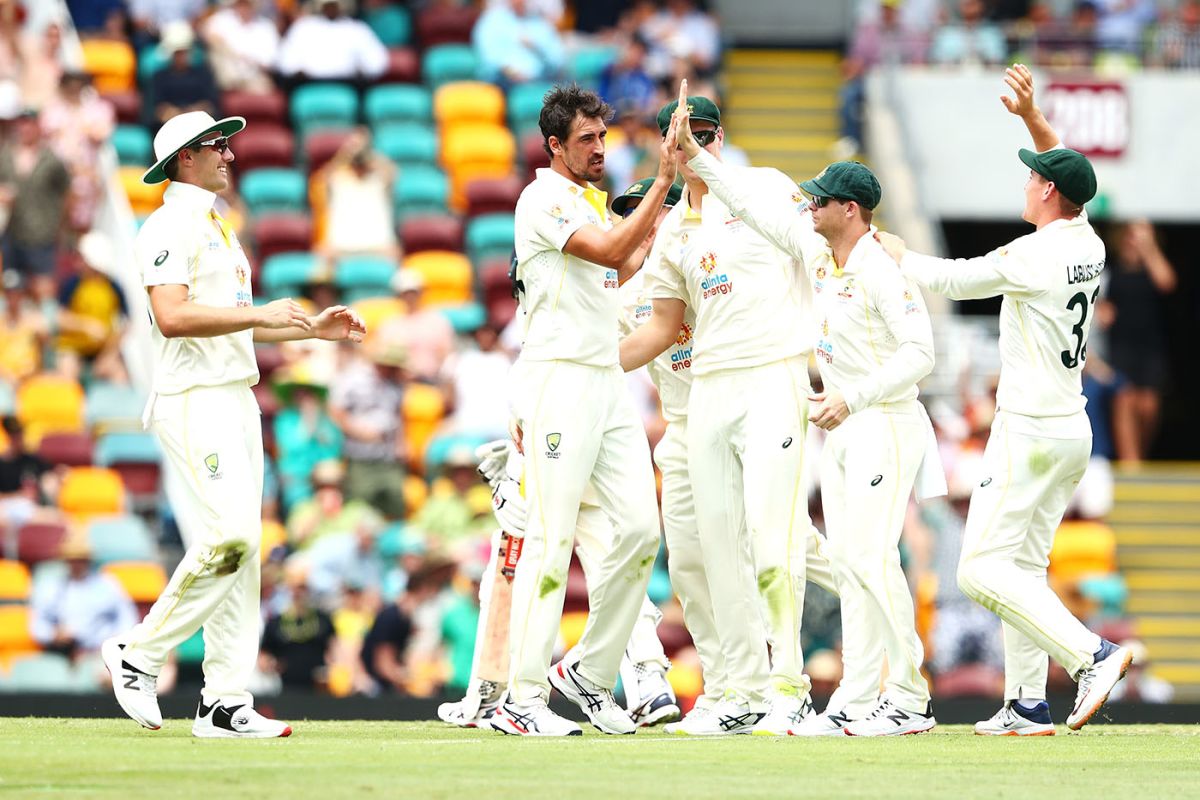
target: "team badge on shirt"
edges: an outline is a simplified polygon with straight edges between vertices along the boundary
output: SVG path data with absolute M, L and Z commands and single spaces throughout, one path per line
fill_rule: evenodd
M 562 227 L 569 223 L 570 220 L 564 215 L 562 208 L 558 205 L 554 205 L 549 210 L 550 215 L 554 218 L 558 226 Z
M 546 454 L 547 458 L 556 459 L 561 455 L 558 451 L 561 441 L 561 433 L 551 433 L 546 436 L 547 449 Z
M 906 302 L 905 309 L 905 315 L 920 313 L 920 309 L 914 298 L 912 292 L 907 289 L 904 292 L 904 298 Z
M 820 293 L 824 287 L 824 280 L 828 274 L 826 268 L 822 265 L 817 268 L 815 272 L 814 289 L 815 292 Z
M 852 277 L 847 279 L 842 289 L 838 293 L 838 297 L 843 299 L 848 300 L 853 298 L 854 284 L 854 280 Z
M 244 286 L 247 279 L 247 271 L 243 264 L 239 263 L 236 267 L 236 274 L 239 284 Z
M 210 479 L 215 480 L 221 478 L 222 474 L 219 470 L 219 456 L 216 452 L 208 454 L 204 459 L 204 465 L 208 470 Z

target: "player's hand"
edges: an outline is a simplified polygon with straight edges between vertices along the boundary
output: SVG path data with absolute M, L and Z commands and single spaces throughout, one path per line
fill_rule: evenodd
M 510 445 L 509 439 L 498 439 L 479 446 L 475 451 L 475 456 L 479 461 L 477 471 L 486 482 L 494 486 L 505 477 Z
M 359 315 L 353 310 L 343 305 L 338 305 L 327 308 L 311 320 L 312 324 L 312 331 L 314 338 L 332 341 L 349 340 L 355 342 L 361 342 L 366 334 L 365 324 Z
M 892 233 L 884 231 L 876 231 L 875 237 L 887 254 L 899 265 L 906 251 L 906 246 L 904 240 Z
M 673 117 L 660 145 L 660 161 L 656 181 L 662 181 L 669 185 L 674 182 L 678 166 L 678 159 L 675 142 L 676 140 L 675 133 L 678 121 Z
M 675 127 L 675 140 L 677 145 L 683 152 L 685 158 L 689 160 L 699 154 L 701 149 L 691 132 L 690 125 L 690 113 L 688 109 L 687 94 L 688 87 L 687 79 L 681 80 L 677 107 L 674 113 L 672 122 Z
M 524 538 L 527 524 L 527 507 L 525 498 L 521 496 L 519 483 L 515 480 L 507 479 L 499 482 L 495 485 L 492 495 L 493 513 L 501 529 L 514 538 Z
M 296 327 L 309 332 L 312 328 L 312 323 L 301 305 L 291 298 L 281 298 L 262 306 L 259 310 L 259 320 L 256 327 L 272 329 L 279 329 L 291 327 Z
M 1011 98 L 1005 95 L 1001 95 L 1001 99 L 1007 110 L 1012 114 L 1025 118 L 1035 112 L 1033 79 L 1031 71 L 1024 64 L 1015 64 L 1005 70 L 1005 83 L 1013 90 L 1015 97 Z
M 810 402 L 816 404 L 809 416 L 809 420 L 818 427 L 827 431 L 831 431 L 838 427 L 849 416 L 850 412 L 842 394 L 836 390 L 818 393 L 809 396 Z

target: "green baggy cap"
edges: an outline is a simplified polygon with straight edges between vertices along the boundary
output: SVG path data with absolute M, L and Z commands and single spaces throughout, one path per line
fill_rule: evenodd
M 1053 182 L 1060 193 L 1070 201 L 1080 206 L 1084 205 L 1094 197 L 1097 191 L 1097 181 L 1094 170 L 1090 162 L 1082 153 L 1068 148 L 1059 148 L 1039 153 L 1026 149 L 1019 150 L 1019 157 L 1024 164 L 1047 180 Z
M 816 176 L 799 184 L 801 189 L 810 195 L 827 197 L 843 200 L 853 200 L 869 210 L 873 210 L 881 200 L 882 190 L 878 180 L 868 167 L 859 162 L 839 161 L 829 165 Z
M 655 182 L 655 177 L 648 177 L 635 182 L 612 202 L 612 211 L 619 216 L 623 216 L 631 200 L 637 198 L 644 198 Z M 681 198 L 683 188 L 681 183 L 675 182 L 668 191 L 664 202 L 664 206 L 671 207 L 677 204 Z
M 688 110 L 691 119 L 709 121 L 720 127 L 721 123 L 720 110 L 712 100 L 701 96 L 688 96 Z M 661 133 L 665 135 L 670 125 L 671 117 L 678 106 L 678 100 L 674 100 L 662 108 L 657 114 L 657 123 Z

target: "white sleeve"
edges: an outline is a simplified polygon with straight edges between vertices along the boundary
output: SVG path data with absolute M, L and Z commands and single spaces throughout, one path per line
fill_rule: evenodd
M 687 304 L 689 300 L 685 281 L 677 266 L 668 258 L 666 242 L 670 237 L 658 237 L 643 267 L 645 296 L 650 299 L 678 299 Z
M 906 252 L 900 265 L 904 273 L 932 291 L 955 300 L 983 299 L 1003 294 L 1029 300 L 1045 292 L 1038 279 L 1037 268 L 1019 248 L 1011 244 L 995 250 L 983 256 L 970 259 L 944 259 L 910 252 Z
M 549 193 L 544 193 L 539 196 L 529 198 L 530 202 L 518 208 L 518 212 L 524 215 L 522 221 L 537 242 L 544 245 L 537 250 L 547 249 L 561 252 L 572 235 L 589 222 L 566 198 L 557 198 Z
M 136 265 L 145 287 L 160 285 L 184 285 L 192 288 L 192 270 L 196 256 L 195 248 L 191 244 L 191 236 L 181 229 L 171 230 L 170 224 L 157 224 L 165 220 L 148 220 L 136 239 L 134 248 Z

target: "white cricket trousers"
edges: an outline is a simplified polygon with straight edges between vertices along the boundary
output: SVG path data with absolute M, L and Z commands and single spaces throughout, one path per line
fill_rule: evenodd
M 1057 439 L 1021 433 L 1021 418 L 1006 412 L 997 412 L 985 451 L 983 479 L 971 496 L 958 572 L 958 586 L 968 597 L 997 614 L 1004 623 L 1006 699 L 1045 699 L 1048 664 L 1046 654 L 1058 661 L 1072 677 L 1090 664 L 1101 640 L 1070 613 L 1048 585 L 1046 576 L 1053 539 L 1071 497 L 1088 464 L 1092 437 Z
M 928 418 L 921 412 L 916 401 L 867 408 L 852 414 L 828 435 L 822 452 L 820 475 L 829 556 L 840 592 L 843 636 L 843 677 L 828 707 L 845 711 L 852 719 L 867 715 L 878 703 L 882 656 L 886 653 L 888 668 L 885 690 L 894 704 L 903 709 L 923 713 L 930 699 L 929 686 L 920 671 L 925 653 L 915 628 L 914 604 L 900 561 L 898 546 L 913 485 L 930 435 Z
M 723 371 L 695 377 L 690 395 L 687 438 L 687 457 L 694 495 L 697 528 L 717 633 L 726 664 L 727 692 L 732 691 L 759 711 L 769 689 L 786 694 L 806 694 L 812 684 L 804 673 L 799 637 L 806 578 L 837 592 L 808 513 L 804 469 L 809 384 L 804 359 L 795 357 L 756 367 Z
M 685 622 L 701 663 L 704 690 L 696 702 L 699 707 L 710 707 L 720 699 L 726 685 L 725 660 L 717 633 L 712 601 L 700 545 L 691 480 L 687 463 L 687 421 L 670 422 L 654 451 L 654 459 L 662 474 L 662 517 L 668 555 L 668 568 L 673 590 L 680 602 Z
M 189 546 L 162 594 L 128 637 L 123 658 L 152 675 L 159 672 L 170 652 L 203 626 L 205 648 L 203 701 L 231 705 L 253 702 L 246 689 L 256 663 L 260 636 L 260 556 L 263 479 L 263 450 L 260 409 L 247 382 L 196 388 L 177 394 L 156 396 L 150 414 L 151 426 L 176 477 L 172 509 Z
M 514 578 L 509 696 L 516 703 L 542 702 L 549 697 L 548 671 L 563 607 L 567 575 L 582 500 L 589 481 L 594 486 L 599 507 L 612 523 L 611 537 L 604 544 L 596 576 L 589 580 L 589 617 L 578 648 L 580 674 L 604 688 L 614 688 L 620 661 L 641 608 L 660 538 L 655 486 L 646 436 L 619 366 L 597 368 L 564 361 L 530 362 L 519 360 L 514 368 L 515 414 L 523 432 L 528 527 L 519 567 Z

